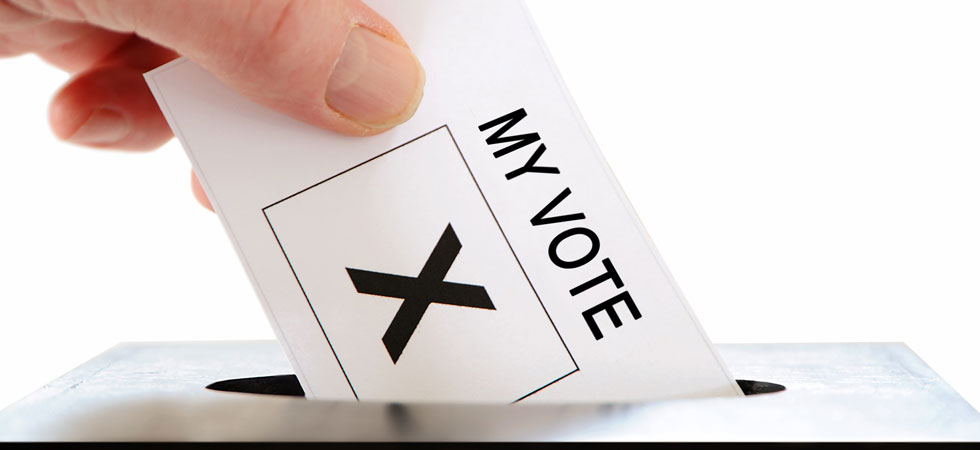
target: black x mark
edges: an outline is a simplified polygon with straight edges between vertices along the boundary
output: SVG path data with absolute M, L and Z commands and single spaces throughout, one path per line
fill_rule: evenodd
M 443 280 L 461 249 L 461 245 L 450 223 L 436 245 L 417 278 L 398 275 L 347 268 L 348 273 L 358 293 L 405 299 L 384 335 L 382 340 L 393 362 L 396 363 L 431 302 L 432 303 L 496 310 L 485 288 L 480 286 L 448 282 Z

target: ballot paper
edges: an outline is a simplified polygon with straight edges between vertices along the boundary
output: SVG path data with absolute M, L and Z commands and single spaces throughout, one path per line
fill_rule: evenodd
M 410 121 L 376 137 L 349 138 L 295 120 L 255 104 L 226 87 L 193 62 L 182 58 L 147 74 L 147 80 L 228 233 L 309 398 L 411 402 L 634 402 L 676 397 L 739 396 L 740 391 L 686 303 L 583 122 L 523 2 L 512 0 L 379 0 L 366 2 L 397 26 L 425 68 L 428 80 L 420 109 Z

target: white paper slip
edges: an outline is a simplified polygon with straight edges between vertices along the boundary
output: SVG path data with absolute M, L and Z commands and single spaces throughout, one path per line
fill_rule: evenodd
M 346 137 L 299 122 L 247 101 L 189 60 L 177 60 L 148 74 L 147 80 L 229 234 L 309 398 L 412 402 L 633 402 L 678 397 L 742 395 L 680 293 L 582 121 L 521 0 L 368 1 L 397 27 L 427 70 L 426 93 L 413 119 L 382 135 L 365 138 Z

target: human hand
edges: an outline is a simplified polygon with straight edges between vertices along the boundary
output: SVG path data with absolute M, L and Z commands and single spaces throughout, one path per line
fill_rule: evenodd
M 72 79 L 55 94 L 49 109 L 49 121 L 56 136 L 77 144 L 101 148 L 146 150 L 158 147 L 173 137 L 141 74 L 183 54 L 205 68 L 229 86 L 254 101 L 295 118 L 347 135 L 375 135 L 405 121 L 415 112 L 422 95 L 425 75 L 410 49 L 391 24 L 358 0 L 0 0 L 0 57 L 34 52 L 45 60 L 73 74 Z M 206 206 L 211 207 L 194 177 L 194 195 Z

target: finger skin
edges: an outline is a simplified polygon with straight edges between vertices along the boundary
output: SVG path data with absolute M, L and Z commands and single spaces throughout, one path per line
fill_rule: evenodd
M 356 135 L 378 134 L 386 129 L 365 126 L 330 108 L 325 99 L 327 84 L 350 31 L 356 27 L 366 28 L 407 48 L 405 42 L 391 24 L 358 0 L 214 0 L 203 3 L 195 0 L 151 0 L 129 1 L 83 0 L 7 0 L 17 6 L 40 15 L 68 21 L 83 21 L 119 32 L 134 32 L 147 39 L 173 49 L 200 64 L 228 85 L 255 101 L 301 120 L 345 134 Z
M 133 37 L 132 34 L 122 34 L 88 26 L 89 30 L 77 38 L 54 46 L 34 50 L 42 59 L 70 73 L 74 73 L 91 68 L 112 54 Z
M 0 0 L 0 33 L 20 30 L 38 25 L 51 20 L 51 19 L 36 15 L 14 6 L 3 0 Z
M 88 63 L 103 58 L 128 39 L 130 35 L 113 32 L 85 24 L 60 21 L 49 21 L 16 31 L 0 32 L 6 49 L 21 52 L 34 52 L 43 57 L 50 55 L 57 58 L 53 62 L 67 70 L 72 71 L 87 67 Z M 67 65 L 59 64 L 60 60 L 72 63 Z M 70 53 L 64 51 L 69 49 Z
M 13 6 L 5 0 L 0 0 L 0 57 L 32 52 L 37 54 L 43 59 L 71 73 L 90 68 L 117 49 L 132 37 L 132 33 L 119 33 L 85 23 L 57 20 L 32 13 Z
M 131 38 L 117 50 L 97 63 L 91 68 L 75 75 L 54 97 L 49 108 L 49 121 L 53 131 L 59 138 L 72 141 L 82 126 L 93 117 L 93 112 L 106 109 L 122 114 L 128 122 L 131 131 L 122 138 L 106 142 L 76 142 L 92 147 L 112 149 L 149 150 L 160 146 L 172 138 L 172 133 L 143 78 L 143 73 L 177 57 L 174 52 L 138 38 Z
M 192 170 L 191 175 L 191 184 L 192 192 L 196 200 L 205 208 L 213 212 L 215 211 L 207 196 L 196 175 Z
M 111 148 L 135 150 L 150 150 L 160 146 L 172 138 L 172 133 L 150 92 L 142 76 L 143 71 L 127 66 L 104 66 L 80 74 L 74 78 L 56 94 L 49 108 L 49 121 L 54 132 L 61 139 L 72 141 L 81 128 L 98 109 L 106 109 L 120 113 L 128 120 L 129 130 L 123 138 L 107 142 L 85 142 L 85 145 L 101 148 Z

